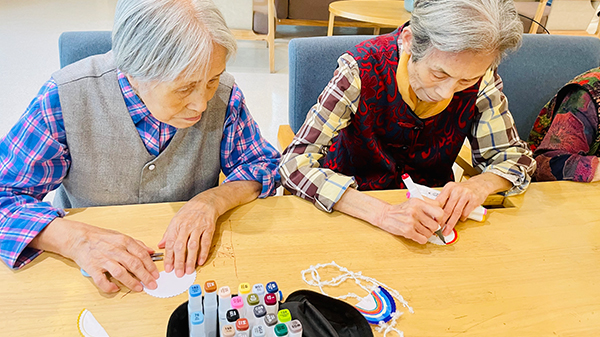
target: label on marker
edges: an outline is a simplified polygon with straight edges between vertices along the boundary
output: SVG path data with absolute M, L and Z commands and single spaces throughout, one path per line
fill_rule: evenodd
M 290 324 L 290 331 L 293 333 L 301 333 L 302 331 L 302 325 L 300 321 L 296 319 L 294 320 L 292 320 Z
M 236 332 L 234 325 L 228 324 L 230 325 L 227 325 L 223 326 L 221 336 L 224 337 L 234 337 Z
M 246 295 L 250 293 L 251 289 L 251 287 L 249 283 L 241 283 L 239 286 L 239 291 L 240 295 Z
M 265 325 L 268 327 L 273 326 L 278 323 L 277 316 L 273 314 L 266 314 L 264 318 Z
M 189 296 L 192 297 L 197 297 L 202 295 L 202 289 L 200 285 L 196 284 L 193 285 L 189 287 Z
M 273 281 L 274 282 L 271 282 L 267 283 L 266 288 L 267 292 L 270 293 L 277 293 L 279 290 L 277 283 Z
M 274 305 L 277 303 L 277 299 L 275 295 L 271 293 L 267 293 L 264 298 L 265 302 L 265 305 L 270 306 Z
M 249 328 L 249 323 L 247 319 L 245 318 L 241 318 L 236 321 L 236 330 L 239 331 L 247 331 Z
M 266 333 L 265 329 L 263 325 L 256 325 L 258 326 L 254 326 L 252 330 L 252 336 L 255 337 L 264 337 Z
M 205 282 L 205 286 L 204 288 L 206 293 L 211 293 L 216 291 L 217 289 L 216 281 L 212 280 L 210 281 Z
M 248 305 L 253 306 L 255 306 L 259 304 L 259 298 L 257 294 L 253 293 L 252 293 L 248 295 L 247 300 Z
M 254 317 L 258 319 L 263 317 L 267 314 L 265 306 L 261 304 L 259 304 L 253 308 Z
M 243 307 L 244 306 L 243 299 L 242 297 L 238 296 L 231 298 L 231 307 L 234 309 L 239 309 Z
M 280 323 L 275 326 L 274 331 L 277 337 L 286 336 L 288 333 L 288 329 L 286 325 L 287 324 Z
M 238 310 L 234 309 L 230 309 L 232 310 L 228 310 L 226 316 L 228 322 L 230 323 L 234 323 L 240 318 Z
M 260 284 L 255 284 L 252 288 L 252 292 L 258 295 L 260 299 L 261 298 L 264 297 L 265 292 L 264 285 L 259 283 Z
M 192 318 L 192 322 L 191 320 L 192 325 L 198 325 L 203 323 L 204 321 L 204 316 L 202 312 L 198 311 L 197 312 L 193 312 L 191 316 Z
M 291 312 L 287 309 L 283 309 L 278 312 L 278 318 L 279 322 L 284 323 L 290 322 L 292 319 Z

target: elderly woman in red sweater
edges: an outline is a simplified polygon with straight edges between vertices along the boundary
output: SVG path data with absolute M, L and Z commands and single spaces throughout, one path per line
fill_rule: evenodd
M 317 208 L 329 212 L 336 210 L 364 220 L 391 233 L 424 243 L 442 226 L 444 235 L 449 234 L 459 219 L 463 219 L 491 193 L 502 192 L 510 194 L 524 192 L 536 165 L 530 150 L 517 134 L 496 68 L 505 52 L 518 47 L 522 36 L 522 27 L 512 0 L 417 0 L 409 23 L 390 34 L 379 36 L 359 44 L 340 57 L 333 77 L 307 116 L 306 120 L 282 158 L 280 172 L 284 186 L 298 196 L 313 202 Z M 401 176 L 406 172 L 418 183 L 430 186 L 445 186 L 434 202 L 411 199 L 401 204 L 392 205 L 359 191 L 404 188 Z M 452 166 L 466 138 L 473 148 L 473 164 L 481 173 L 465 182 L 453 183 Z

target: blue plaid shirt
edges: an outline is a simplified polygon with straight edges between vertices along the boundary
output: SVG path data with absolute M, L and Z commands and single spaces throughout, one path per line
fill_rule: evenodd
M 52 79 L 46 82 L 18 122 L 0 142 L 0 258 L 12 268 L 20 268 L 39 255 L 41 251 L 27 247 L 31 240 L 54 219 L 65 215 L 64 211 L 42 201 L 47 193 L 59 187 L 69 168 L 71 159 L 68 149 L 57 84 Z M 251 180 L 261 182 L 263 186 L 260 197 L 264 197 L 274 194 L 279 175 L 277 171 L 280 155 L 261 135 L 258 126 L 251 116 L 246 106 L 241 90 L 234 84 L 226 114 L 221 147 L 221 168 L 226 177 L 224 182 L 240 180 Z M 127 108 L 140 136 L 149 152 L 157 157 L 166 147 L 178 129 L 155 119 L 144 104 L 134 92 L 126 77 L 118 71 L 119 82 Z

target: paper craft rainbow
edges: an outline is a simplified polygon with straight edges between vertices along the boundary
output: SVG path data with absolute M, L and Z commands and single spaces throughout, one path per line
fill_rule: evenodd
M 385 289 L 379 286 L 368 296 L 364 298 L 357 304 L 355 306 L 360 313 L 365 317 L 370 324 L 379 324 L 380 321 L 387 322 L 392 319 L 392 315 L 396 310 L 396 304 L 390 293 Z

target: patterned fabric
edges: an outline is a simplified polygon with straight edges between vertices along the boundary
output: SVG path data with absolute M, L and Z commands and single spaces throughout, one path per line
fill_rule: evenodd
M 538 164 L 538 168 L 534 176 L 537 181 L 570 180 L 589 183 L 593 179 L 599 163 L 600 131 L 600 67 L 589 71 L 577 77 L 560 90 L 557 94 L 541 111 L 530 134 L 528 142 L 534 150 L 534 156 Z
M 362 84 L 361 69 L 354 57 L 347 53 L 338 58 L 338 66 L 332 78 L 319 97 L 317 102 L 308 113 L 306 120 L 289 147 L 285 150 L 280 168 L 283 185 L 295 194 L 314 203 L 319 209 L 330 212 L 348 187 L 358 187 L 355 178 L 321 166 L 320 160 L 327 156 L 334 139 L 342 130 L 350 125 L 361 103 L 361 87 L 367 89 L 379 82 L 387 83 L 393 81 L 395 77 L 389 77 L 384 74 L 368 83 Z M 502 81 L 495 71 L 489 70 L 481 80 L 476 101 L 477 113 L 473 119 L 471 128 L 467 136 L 472 148 L 474 168 L 482 172 L 492 172 L 512 182 L 514 187 L 505 194 L 514 194 L 524 192 L 530 181 L 530 176 L 535 169 L 535 162 L 527 145 L 519 139 L 512 117 L 508 109 L 508 102 L 502 92 Z M 388 43 L 397 45 L 397 53 L 402 54 L 401 42 L 380 35 L 374 39 L 387 39 Z M 390 142 L 388 148 L 407 145 Z M 406 134 L 405 139 L 409 139 L 411 131 L 407 127 Z M 405 165 L 410 167 L 412 163 L 408 160 Z M 420 121 L 427 124 L 428 118 Z M 448 142 L 457 135 L 451 135 Z M 444 154 L 448 159 L 451 154 Z M 411 141 L 419 141 L 419 137 Z M 451 177 L 449 172 L 445 177 Z
M 452 179 L 452 166 L 472 125 L 477 110 L 475 106 L 480 82 L 465 90 L 455 94 L 447 107 L 440 113 L 430 118 L 422 120 L 413 112 L 400 94 L 396 80 L 381 82 L 380 78 L 396 79 L 396 71 L 399 59 L 398 49 L 396 44 L 400 31 L 393 34 L 385 35 L 378 39 L 370 40 L 357 46 L 348 52 L 358 64 L 362 86 L 359 105 L 348 126 L 340 131 L 338 135 L 333 141 L 324 162 L 323 167 L 355 178 L 360 190 L 373 190 L 405 188 L 401 178 L 403 173 L 409 173 L 415 182 L 429 186 L 442 186 Z
M 26 247 L 45 226 L 57 217 L 66 215 L 63 211 L 42 200 L 48 192 L 57 188 L 68 173 L 71 159 L 68 149 L 57 84 L 52 79 L 46 82 L 18 122 L 0 142 L 0 258 L 12 268 L 20 268 L 38 256 L 41 251 Z M 251 116 L 246 106 L 241 90 L 235 85 L 228 106 L 221 145 L 221 168 L 226 177 L 225 181 L 250 180 L 261 182 L 263 186 L 260 197 L 265 197 L 275 193 L 276 183 L 279 179 L 277 168 L 280 155 L 260 134 L 258 126 Z M 134 92 L 125 76 L 119 72 L 119 81 L 125 102 L 140 136 L 149 152 L 157 156 L 166 147 L 177 129 L 155 119 Z

